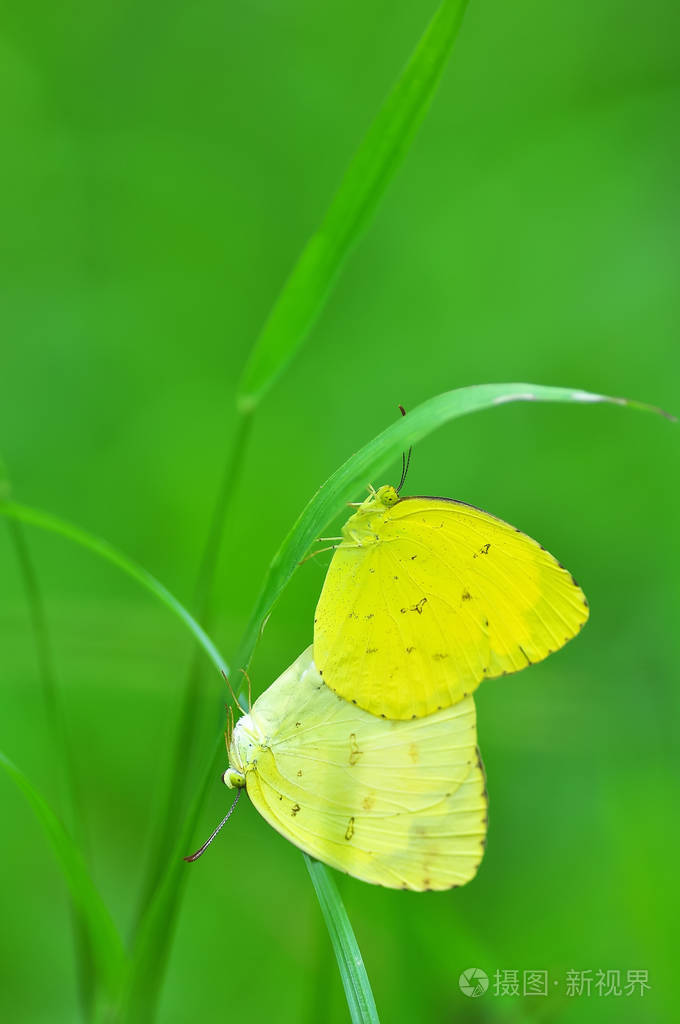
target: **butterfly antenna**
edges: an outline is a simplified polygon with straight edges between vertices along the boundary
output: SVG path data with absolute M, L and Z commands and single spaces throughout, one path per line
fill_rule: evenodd
M 247 681 L 248 685 L 248 703 L 249 713 L 252 709 L 252 694 L 251 681 L 247 670 L 242 668 L 240 670 L 245 677 Z
M 223 819 L 213 832 L 205 843 L 193 854 L 182 859 L 188 862 L 194 862 L 202 855 L 228 821 L 238 802 L 241 793 L 241 789 L 239 789 L 233 802 L 229 810 Z
M 233 734 L 234 720 L 233 710 L 231 705 L 226 705 L 227 718 L 227 722 L 225 734 L 225 740 L 227 751 L 229 751 Z
M 402 451 L 402 472 L 400 482 L 396 489 L 397 493 L 400 493 L 404 485 L 410 465 L 411 457 L 413 448 L 411 446 L 408 451 L 407 455 Z M 399 405 L 399 409 L 403 417 L 407 414 L 403 406 Z
M 228 676 L 224 670 L 222 670 L 222 674 L 226 682 L 235 705 L 240 707 L 237 697 L 230 683 Z

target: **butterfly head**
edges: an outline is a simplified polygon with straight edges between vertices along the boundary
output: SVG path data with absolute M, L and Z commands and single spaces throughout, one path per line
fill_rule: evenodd
M 378 538 L 376 531 L 380 519 L 386 511 L 396 505 L 399 500 L 399 495 L 396 489 L 390 485 L 384 485 L 376 491 L 372 490 L 368 498 L 361 504 L 342 529 L 344 542 L 356 548 L 357 543 L 364 545 L 374 543 Z
M 375 504 L 390 508 L 394 506 L 399 500 L 399 495 L 396 489 L 390 485 L 384 485 L 378 489 L 374 497 L 375 500 Z
M 229 766 L 223 775 L 223 781 L 228 788 L 238 789 L 245 786 L 247 770 L 254 764 L 257 749 L 261 746 L 259 735 L 249 713 L 241 717 L 234 727 L 228 750 L 229 758 Z
M 360 515 L 368 513 L 379 513 L 396 505 L 399 500 L 399 495 L 396 489 L 390 485 L 383 485 L 376 491 L 372 489 L 368 497 L 359 507 L 356 515 Z
M 229 767 L 223 774 L 223 782 L 228 788 L 235 789 L 242 788 L 245 784 L 245 775 L 236 769 Z

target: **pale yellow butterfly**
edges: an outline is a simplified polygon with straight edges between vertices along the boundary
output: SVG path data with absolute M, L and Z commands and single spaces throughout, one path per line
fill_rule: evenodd
M 230 788 L 245 787 L 254 806 L 271 826 L 309 855 L 369 883 L 412 890 L 443 890 L 466 883 L 475 875 L 484 851 L 487 816 L 485 780 L 477 745 L 475 704 L 471 698 L 415 722 L 382 720 L 343 700 L 326 687 L 313 664 L 311 646 L 257 699 L 249 713 L 236 722 L 229 744 L 229 767 L 223 778 Z

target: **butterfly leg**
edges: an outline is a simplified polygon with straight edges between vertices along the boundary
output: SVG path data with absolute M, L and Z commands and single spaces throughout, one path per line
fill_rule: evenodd
M 322 553 L 329 551 L 334 551 L 338 546 L 336 543 L 327 547 L 319 549 L 311 553 L 301 560 L 297 565 L 300 565 Z

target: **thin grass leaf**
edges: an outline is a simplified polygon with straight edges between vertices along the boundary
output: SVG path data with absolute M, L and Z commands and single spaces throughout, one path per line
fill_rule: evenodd
M 8 520 L 7 525 L 11 543 L 14 549 L 25 590 L 33 635 L 39 677 L 53 746 L 55 770 L 59 784 L 60 804 L 68 830 L 85 856 L 87 851 L 87 839 L 73 748 L 69 741 L 65 715 L 60 693 L 42 591 L 22 524 L 14 520 Z M 89 1020 L 93 1016 L 96 987 L 94 959 L 87 930 L 77 909 L 71 900 L 71 912 L 77 967 L 79 993 L 84 1019 Z M 11 483 L 4 460 L 0 454 L 0 501 L 8 499 L 11 493 Z
M 157 579 L 143 568 L 120 552 L 111 544 L 62 519 L 37 509 L 10 501 L 0 501 L 0 513 L 8 517 L 60 535 L 91 551 L 116 566 L 150 592 L 179 618 L 189 630 L 219 671 L 229 674 L 226 664 L 215 645 L 192 615 Z
M 158 795 L 158 807 L 146 872 L 141 885 L 137 911 L 136 926 L 142 920 L 165 869 L 168 849 L 172 848 L 177 829 L 177 821 L 185 811 L 191 776 L 185 766 L 194 761 L 201 700 L 203 696 L 204 664 L 198 649 L 194 648 L 183 690 L 179 715 L 174 740 L 166 754 L 168 767 L 162 791 Z M 206 630 L 211 629 L 213 608 L 213 585 L 228 514 L 242 472 L 246 448 L 253 417 L 240 415 L 227 449 L 223 471 L 203 550 L 195 587 L 192 609 L 197 619 Z
M 0 752 L 0 765 L 26 797 L 52 845 L 83 928 L 87 933 L 95 965 L 95 973 L 106 1004 L 112 1007 L 117 999 L 126 959 L 124 948 L 110 915 L 89 874 L 81 853 L 54 812 L 40 793 L 24 774 L 10 759 Z
M 322 912 L 334 950 L 351 1018 L 352 1024 L 379 1024 L 379 1017 L 363 960 L 347 914 L 331 872 L 324 864 L 303 854 Z
M 34 639 L 39 676 L 54 749 L 55 759 L 58 763 L 60 801 L 67 827 L 82 849 L 86 848 L 82 813 L 80 809 L 77 776 L 72 747 L 68 738 L 65 715 L 57 683 L 56 672 L 44 603 L 38 579 L 22 526 L 17 520 L 9 520 L 7 525 L 24 585 Z
M 221 732 L 216 741 L 208 766 L 202 777 L 204 782 L 198 788 L 188 814 L 178 830 L 174 845 L 166 851 L 165 871 L 139 926 L 123 994 L 120 1021 L 124 1024 L 147 1024 L 154 1019 L 176 919 L 184 890 L 193 869 L 182 860 L 195 847 L 194 834 L 201 809 L 218 774 L 217 768 L 219 761 L 225 758 L 224 737 Z
M 429 107 L 460 26 L 468 0 L 443 0 L 407 65 L 372 124 L 346 172 L 317 233 L 310 239 L 289 276 L 254 346 L 239 384 L 238 407 L 243 412 L 252 411 L 303 342 L 324 304 L 346 256 L 363 231 L 406 152 Z
M 315 540 L 342 509 L 347 501 L 365 488 L 366 484 L 380 477 L 403 451 L 452 419 L 471 413 L 518 401 L 573 403 L 610 403 L 656 413 L 674 419 L 662 410 L 644 403 L 571 389 L 520 383 L 493 383 L 462 388 L 435 396 L 409 411 L 408 415 L 397 420 L 344 463 L 321 487 L 307 504 L 283 542 L 271 564 L 236 658 L 235 664 L 246 669 L 263 625 L 289 579 Z
M 223 737 L 221 733 L 209 761 L 210 767 L 202 775 L 204 782 L 197 792 L 188 815 L 180 828 L 173 847 L 166 851 L 166 868 L 154 900 L 143 919 L 135 945 L 136 953 L 126 970 L 122 984 L 123 998 L 122 1021 L 148 1022 L 152 1020 L 164 969 L 174 922 L 188 874 L 188 868 L 181 858 L 191 845 L 199 813 L 209 786 L 213 783 L 216 772 L 213 768 L 224 754 Z M 58 534 L 82 546 L 116 566 L 151 592 L 155 597 L 172 610 L 191 633 L 218 669 L 227 671 L 225 662 L 214 644 L 186 608 L 148 572 L 122 554 L 110 544 L 59 518 L 18 503 L 0 501 L 0 512 L 8 517 Z
M 85 856 L 88 845 L 73 748 L 69 741 L 66 718 L 59 688 L 42 592 L 22 524 L 14 520 L 8 520 L 7 525 L 11 542 L 14 548 L 25 589 L 34 641 L 38 671 L 53 748 L 55 771 L 59 783 L 60 804 L 68 830 Z M 71 904 L 80 996 L 84 1018 L 88 1021 L 92 1016 L 96 982 L 94 975 L 94 961 L 89 935 L 76 908 Z

